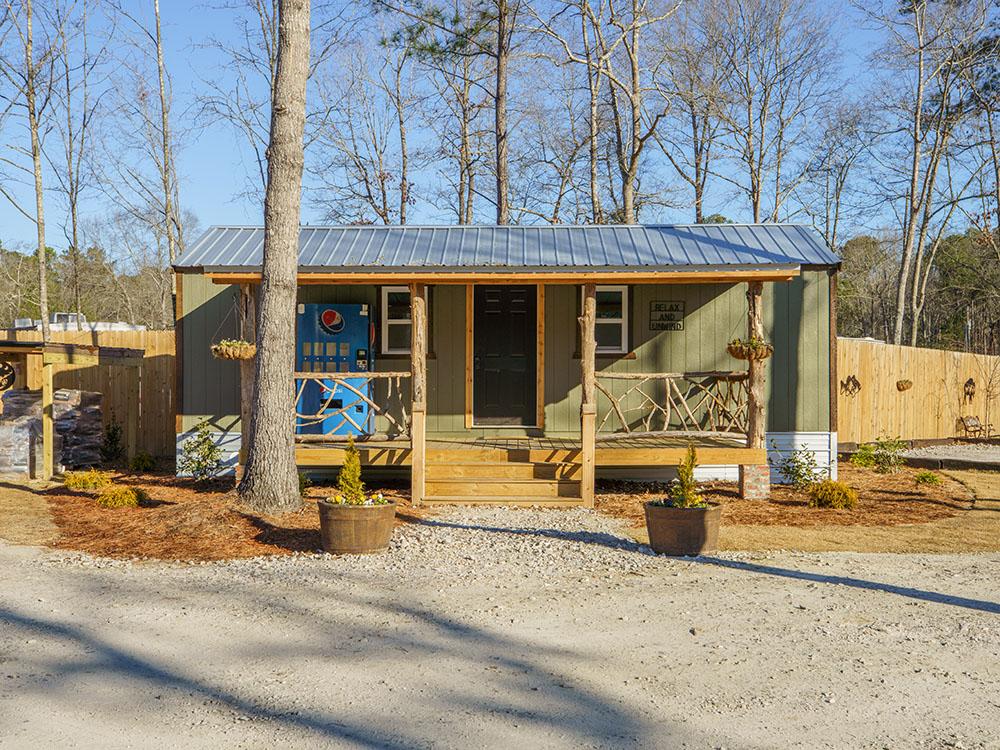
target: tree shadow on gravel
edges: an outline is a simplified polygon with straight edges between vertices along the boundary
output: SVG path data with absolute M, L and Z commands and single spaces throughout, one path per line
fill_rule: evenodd
M 627 552 L 633 552 L 649 556 L 654 555 L 649 547 L 629 539 L 605 532 L 581 530 L 566 530 L 546 528 L 501 527 L 470 523 L 463 523 L 430 518 L 414 518 L 409 521 L 416 525 L 477 531 L 518 536 L 532 536 L 569 542 L 576 542 L 606 547 Z
M 945 594 L 911 587 L 844 576 L 822 574 L 748 562 L 704 556 L 690 558 L 693 562 L 718 566 L 738 570 L 818 583 L 848 586 L 854 588 L 883 592 L 934 603 L 951 605 L 993 614 L 1000 614 L 1000 603 Z
M 359 747 L 404 748 L 433 745 L 466 727 L 466 733 L 502 732 L 514 722 L 564 739 L 567 746 L 651 745 L 663 741 L 705 746 L 706 738 L 693 742 L 691 730 L 651 723 L 611 688 L 615 681 L 595 684 L 572 671 L 575 665 L 595 658 L 575 644 L 517 637 L 498 622 L 493 628 L 467 621 L 468 600 L 450 615 L 414 600 L 418 595 L 374 584 L 352 593 L 341 584 L 357 574 L 314 563 L 315 583 L 295 579 L 293 567 L 200 580 L 200 569 L 141 584 L 133 574 L 82 572 L 76 597 L 100 609 L 102 599 L 119 602 L 155 601 L 168 611 L 145 624 L 129 624 L 130 637 L 146 644 L 142 652 L 115 643 L 94 630 L 105 627 L 99 617 L 92 626 L 82 626 L 93 613 L 75 611 L 72 624 L 0 607 L 0 629 L 16 639 L 39 637 L 57 638 L 59 647 L 44 649 L 31 663 L 26 656 L 17 657 L 22 675 L 45 675 L 44 679 L 18 681 L 17 694 L 43 693 L 49 703 L 65 698 L 67 710 L 87 711 L 88 691 L 80 692 L 80 680 L 98 687 L 126 681 L 136 704 L 167 689 L 188 697 L 189 705 L 215 704 L 279 728 L 304 731 L 320 739 Z M 271 688 L 265 678 L 274 669 L 294 672 L 306 665 L 329 665 L 324 679 L 332 685 L 355 674 L 358 684 L 346 694 L 364 697 L 362 708 L 342 706 L 335 691 Z M 186 622 L 183 610 L 230 622 L 230 634 L 202 644 L 198 622 Z M 238 623 L 248 612 L 267 619 L 244 629 Z M 157 725 L 169 725 L 178 714 L 158 713 Z M 440 729 L 430 730 L 434 717 L 452 717 Z M 378 676 L 401 696 L 375 685 Z M 397 706 L 386 710 L 394 695 Z M 88 696 L 100 702 L 100 692 Z

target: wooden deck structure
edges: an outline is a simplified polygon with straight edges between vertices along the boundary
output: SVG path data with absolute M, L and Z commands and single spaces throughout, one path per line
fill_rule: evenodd
M 133 403 L 140 404 L 141 382 L 140 369 L 144 354 L 143 350 L 122 348 L 45 342 L 0 340 L 0 358 L 18 360 L 15 369 L 22 368 L 26 374 L 28 357 L 40 357 L 42 364 L 42 418 L 43 466 L 40 479 L 50 480 L 55 472 L 54 437 L 54 391 L 53 380 L 55 367 L 100 366 L 124 367 L 135 394 Z M 138 437 L 139 414 L 136 408 L 128 416 L 126 422 L 126 448 L 128 459 L 134 458 Z

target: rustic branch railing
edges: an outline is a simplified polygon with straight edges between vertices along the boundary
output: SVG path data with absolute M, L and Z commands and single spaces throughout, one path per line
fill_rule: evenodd
M 599 433 L 612 418 L 621 425 L 611 431 L 632 435 L 671 431 L 708 431 L 745 433 L 747 428 L 747 404 L 748 392 L 746 371 L 708 371 L 681 373 L 596 373 L 596 389 L 609 401 L 609 407 L 597 425 Z M 608 381 L 623 381 L 628 385 L 622 392 L 616 395 Z
M 359 399 L 370 407 L 372 418 L 379 416 L 385 419 L 399 436 L 408 436 L 410 420 L 407 410 L 408 389 L 404 389 L 403 380 L 412 377 L 409 371 L 390 372 L 297 372 L 293 374 L 297 385 L 295 401 L 296 405 L 295 415 L 298 426 L 309 426 L 321 423 L 332 418 L 340 418 L 331 429 L 332 433 L 349 424 L 363 434 L 371 432 L 367 424 L 360 424 L 351 412 Z M 299 413 L 298 407 L 308 383 L 319 381 L 332 381 L 333 385 L 321 398 L 320 406 L 314 414 Z M 387 390 L 380 403 L 370 396 L 368 385 L 371 381 L 385 381 Z M 357 397 L 339 409 L 333 408 L 333 403 L 339 396 Z M 399 418 L 391 412 L 394 405 L 398 409 Z M 350 382 L 360 380 L 365 381 L 361 385 Z

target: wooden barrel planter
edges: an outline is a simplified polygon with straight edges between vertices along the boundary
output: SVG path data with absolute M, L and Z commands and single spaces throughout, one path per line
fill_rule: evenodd
M 211 353 L 216 359 L 233 360 L 239 361 L 253 359 L 256 354 L 256 345 L 249 342 L 238 340 L 225 340 L 211 346 Z
M 351 505 L 334 503 L 322 500 L 318 502 L 320 522 L 321 541 L 324 551 L 333 554 L 369 554 L 385 550 L 390 543 L 393 531 L 396 509 L 396 503 L 388 503 L 376 505 Z
M 645 503 L 646 522 L 650 545 L 654 551 L 660 554 L 676 556 L 694 556 L 709 552 L 713 552 L 717 549 L 721 516 L 721 504 L 712 504 L 699 508 L 681 508 Z

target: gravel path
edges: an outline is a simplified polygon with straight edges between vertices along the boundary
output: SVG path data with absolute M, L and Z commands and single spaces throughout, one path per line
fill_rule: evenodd
M 453 509 L 421 525 L 399 529 L 391 554 L 364 558 L 303 556 L 193 565 L 113 561 L 0 544 L 4 584 L 0 598 L 0 747 L 467 747 L 996 748 L 1000 711 L 1000 555 L 726 554 L 694 561 L 658 558 L 625 537 L 615 521 L 584 511 L 496 509 Z
M 935 459 L 956 459 L 995 464 L 1000 464 L 1000 444 L 976 443 L 952 443 L 911 449 L 905 452 L 905 456 Z

